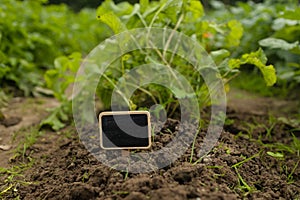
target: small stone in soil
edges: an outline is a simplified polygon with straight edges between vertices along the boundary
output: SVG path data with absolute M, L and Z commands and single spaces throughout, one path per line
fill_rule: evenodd
M 0 145 L 0 150 L 6 151 L 10 150 L 12 146 L 10 145 Z
M 0 121 L 0 124 L 2 124 L 6 127 L 8 127 L 16 125 L 22 120 L 20 117 L 11 117 L 9 118 L 5 118 L 4 120 Z
M 181 184 L 188 182 L 190 182 L 192 178 L 191 173 L 189 172 L 179 172 L 174 175 L 174 180 Z

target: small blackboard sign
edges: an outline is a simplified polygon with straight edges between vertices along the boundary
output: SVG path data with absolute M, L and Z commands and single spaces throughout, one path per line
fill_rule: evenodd
M 145 149 L 150 148 L 151 144 L 151 136 L 150 113 L 147 111 L 119 111 L 117 112 L 104 112 L 100 113 L 99 118 L 100 140 L 100 144 L 103 149 Z

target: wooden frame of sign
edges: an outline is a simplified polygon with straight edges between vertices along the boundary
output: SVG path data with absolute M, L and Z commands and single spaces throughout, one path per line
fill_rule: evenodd
M 119 149 L 123 150 L 142 149 L 147 149 L 151 147 L 151 132 L 150 113 L 147 111 L 113 111 L 111 112 L 103 112 L 99 114 L 100 143 L 101 148 L 108 150 L 114 150 Z M 134 123 L 134 124 L 139 126 L 139 129 L 131 128 L 129 123 L 126 122 L 129 116 Z M 127 131 L 130 130 L 130 133 L 128 134 L 119 127 L 115 120 L 116 119 L 118 123 L 121 123 L 121 127 L 125 127 Z M 135 135 L 139 137 L 135 137 Z

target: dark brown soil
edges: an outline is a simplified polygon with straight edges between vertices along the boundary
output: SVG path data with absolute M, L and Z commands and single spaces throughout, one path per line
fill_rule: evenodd
M 276 101 L 262 98 L 251 104 L 245 104 L 245 100 L 235 101 L 233 106 L 229 102 L 228 116 L 232 121 L 226 124 L 225 129 L 214 149 L 204 158 L 199 161 L 195 154 L 190 163 L 191 148 L 179 159 L 174 163 L 155 172 L 144 174 L 134 174 L 117 171 L 102 164 L 93 157 L 79 140 L 76 132 L 73 127 L 69 127 L 59 133 L 47 132 L 42 136 L 36 144 L 26 151 L 26 156 L 34 160 L 33 166 L 24 172 L 24 177 L 19 177 L 20 182 L 10 192 L 6 192 L 3 198 L 7 199 L 19 197 L 21 199 L 68 199 L 72 200 L 81 199 L 122 199 L 131 200 L 154 199 L 164 200 L 199 199 L 300 199 L 300 154 L 280 150 L 284 155 L 283 159 L 270 156 L 267 152 L 277 152 L 276 149 L 262 145 L 262 143 L 269 144 L 280 143 L 292 145 L 291 126 L 281 122 L 277 122 L 271 132 L 271 137 L 266 137 L 267 131 L 261 124 L 269 126 L 270 120 L 268 113 L 271 109 L 262 109 L 259 105 L 275 105 L 264 101 Z M 173 127 L 177 122 L 173 120 L 169 120 L 166 126 L 161 132 L 165 133 L 154 138 L 157 145 L 167 143 L 171 136 L 167 134 L 168 127 Z M 205 132 L 205 128 L 195 142 L 195 152 L 199 151 Z M 7 187 L 7 183 L 0 184 L 0 191 Z M 236 167 L 233 166 L 247 158 L 251 158 Z M 294 134 L 299 138 L 299 134 L 295 130 Z M 249 127 L 253 126 L 250 134 Z M 17 160 L 11 164 L 18 164 Z

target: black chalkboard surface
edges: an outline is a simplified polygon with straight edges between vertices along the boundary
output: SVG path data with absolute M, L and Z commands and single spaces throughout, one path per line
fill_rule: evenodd
M 150 116 L 149 112 L 145 111 L 121 111 L 119 112 L 106 112 L 100 113 L 99 117 L 100 139 L 100 144 L 103 149 L 148 149 L 151 145 L 151 133 Z

